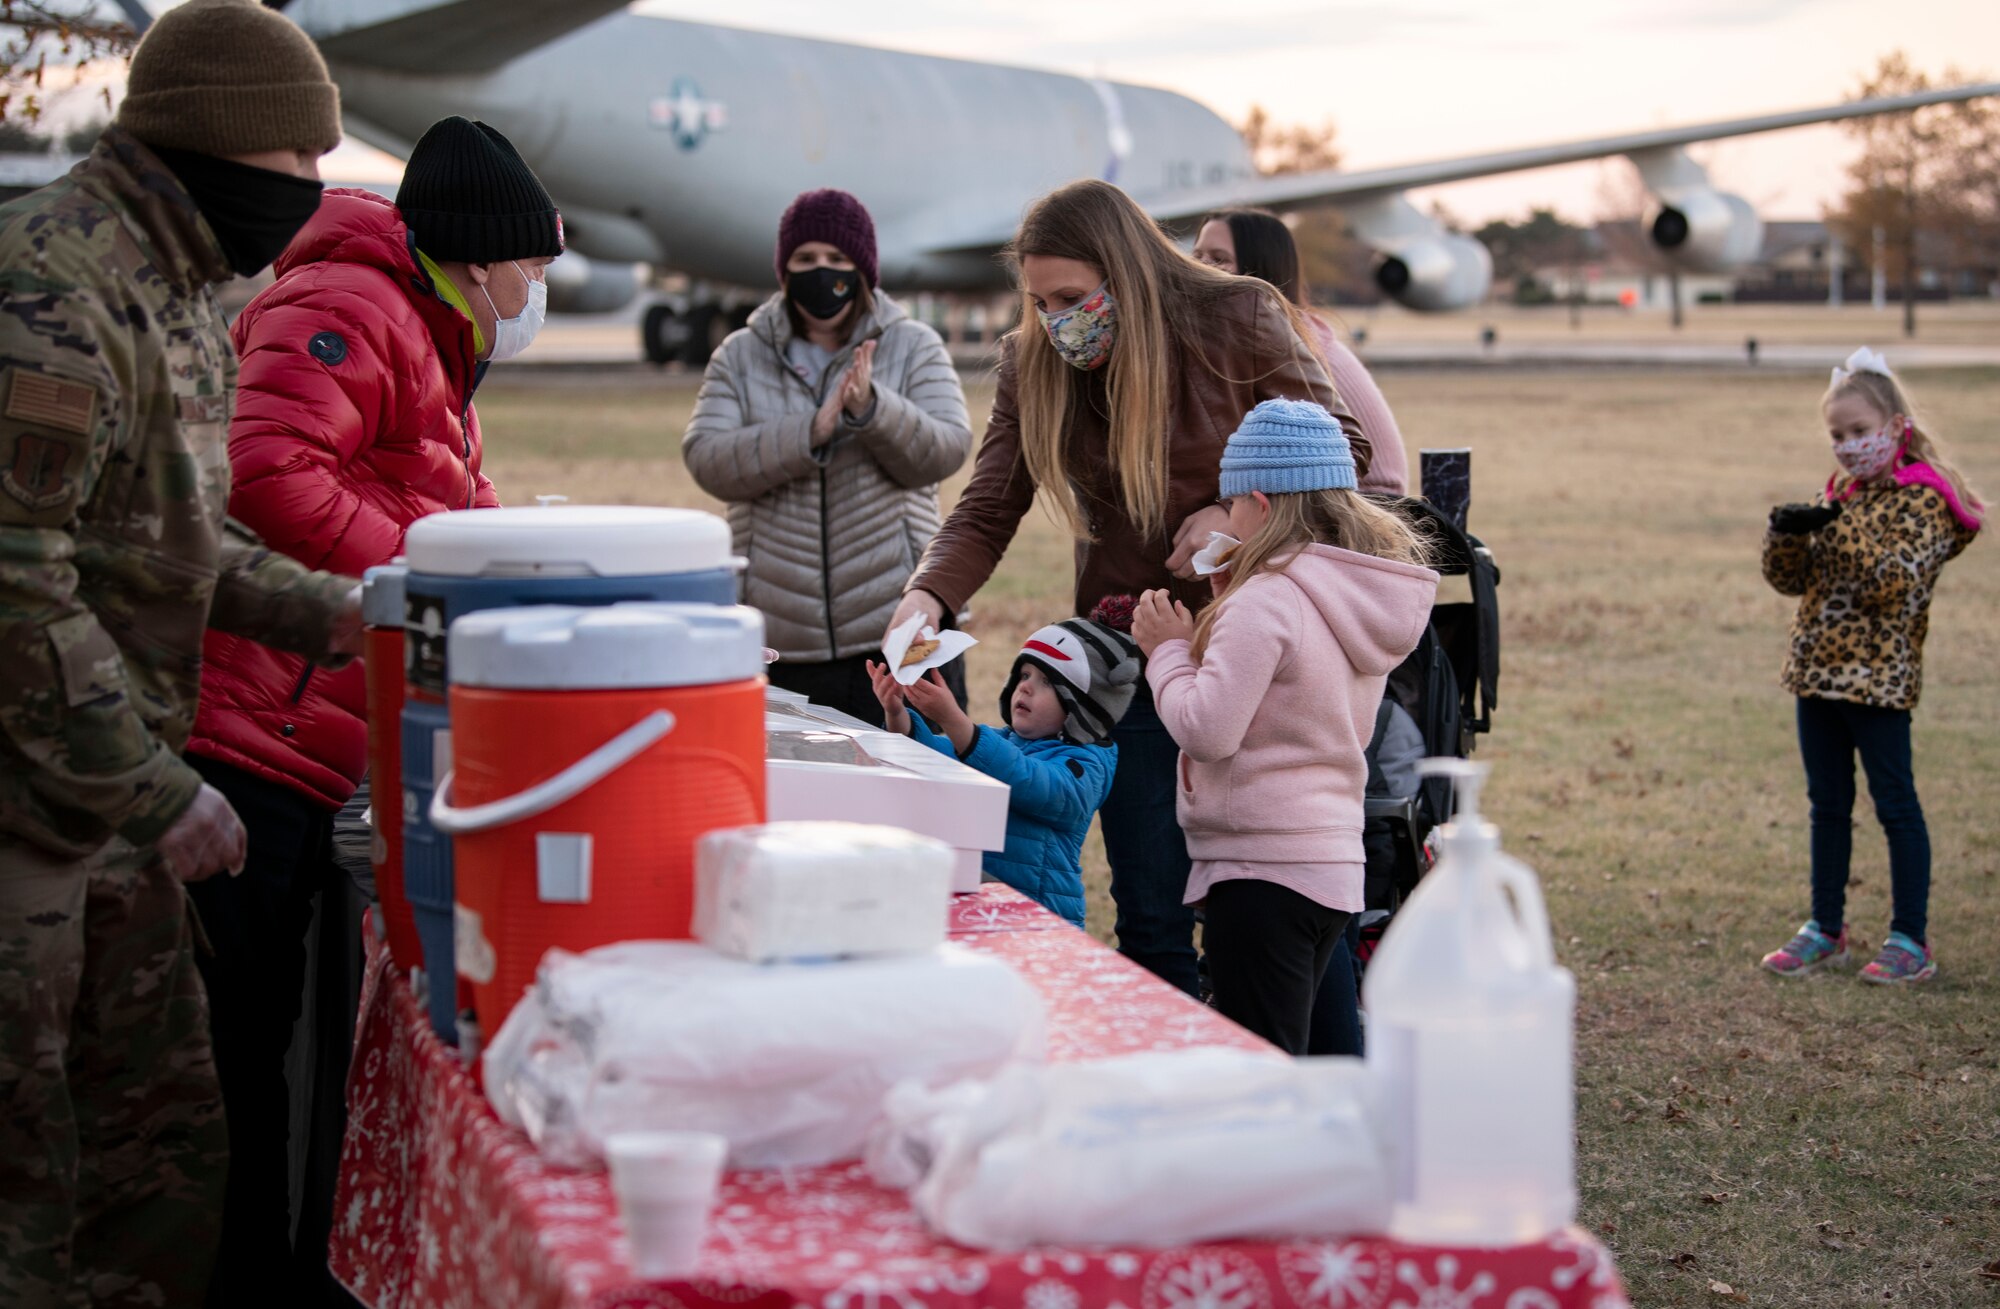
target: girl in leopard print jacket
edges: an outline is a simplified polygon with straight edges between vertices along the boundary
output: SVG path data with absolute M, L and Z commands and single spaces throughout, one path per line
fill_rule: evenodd
M 1780 594 L 1801 596 L 1781 681 L 1798 698 L 1797 721 L 1810 805 L 1812 917 L 1787 945 L 1764 957 L 1763 966 L 1782 975 L 1801 974 L 1849 961 L 1843 912 L 1852 837 L 1854 758 L 1859 755 L 1889 848 L 1893 910 L 1887 942 L 1861 978 L 1877 983 L 1921 983 L 1937 973 L 1926 935 L 1931 845 L 1911 773 L 1910 716 L 1921 691 L 1921 656 L 1933 589 L 1942 566 L 1970 544 L 1985 511 L 1982 502 L 1910 416 L 1912 409 L 1882 356 L 1863 348 L 1836 370 L 1822 405 L 1838 467 L 1818 502 L 1775 507 L 1763 545 L 1763 575 Z

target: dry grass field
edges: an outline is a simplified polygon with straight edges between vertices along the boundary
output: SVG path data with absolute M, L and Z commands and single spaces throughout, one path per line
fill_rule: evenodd
M 1564 962 L 1577 973 L 1581 1219 L 1612 1247 L 1638 1306 L 2000 1306 L 2000 702 L 2000 542 L 1981 539 L 1946 571 L 1933 614 L 1925 698 L 1917 716 L 1917 773 L 1936 848 L 1931 933 L 1944 972 L 1927 988 L 1886 993 L 1841 975 L 1782 982 L 1754 966 L 1807 916 L 1805 801 L 1788 700 L 1774 684 L 1790 606 L 1761 583 L 1756 556 L 1766 506 L 1808 496 L 1828 471 L 1814 376 L 1597 370 L 1586 373 L 1391 372 L 1381 378 L 1411 445 L 1470 445 L 1475 452 L 1473 524 L 1501 561 L 1504 651 L 1496 729 L 1478 753 L 1495 768 L 1488 804 L 1510 847 L 1540 871 Z M 677 458 L 692 389 L 636 373 L 507 380 L 502 369 L 481 397 L 492 475 L 509 503 L 556 491 L 577 500 L 704 505 Z M 1068 543 L 1038 514 L 976 604 L 982 645 L 971 653 L 976 712 L 987 719 L 1017 640 L 1067 609 Z M 1989 496 L 2000 491 L 2000 370 L 1916 374 L 1918 402 Z M 1887 931 L 1885 850 L 1863 800 L 1850 911 L 1855 932 L 1872 949 Z M 1098 857 L 1091 922 L 1103 935 L 1111 918 Z M 973 387 L 976 427 L 991 397 Z

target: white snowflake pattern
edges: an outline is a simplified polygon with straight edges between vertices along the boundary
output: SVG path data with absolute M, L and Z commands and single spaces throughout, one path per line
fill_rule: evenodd
M 426 1273 L 432 1276 L 436 1275 L 443 1253 L 442 1245 L 434 1229 L 425 1224 L 418 1232 L 419 1259 Z
M 1416 1300 L 1395 1299 L 1390 1309 L 1473 1309 L 1479 1300 L 1495 1291 L 1497 1283 L 1493 1273 L 1478 1271 L 1464 1287 L 1457 1286 L 1458 1260 L 1454 1254 L 1439 1254 L 1435 1260 L 1436 1283 L 1426 1283 L 1420 1263 L 1413 1260 L 1400 1260 L 1396 1269 L 1397 1277 L 1416 1293 Z
M 948 1293 L 968 1297 L 987 1288 L 990 1276 L 988 1266 L 981 1262 L 972 1262 L 953 1267 L 949 1265 L 935 1269 L 934 1273 L 936 1284 Z
M 850 1280 L 828 1294 L 823 1302 L 825 1309 L 927 1309 L 925 1303 L 900 1284 L 883 1279 L 873 1274 L 864 1274 Z
M 1267 1286 L 1261 1273 L 1250 1259 L 1228 1251 L 1214 1250 L 1164 1257 L 1149 1270 L 1142 1288 L 1142 1309 L 1254 1309 L 1269 1302 Z
M 1106 1266 L 1113 1276 L 1122 1279 L 1132 1277 L 1138 1273 L 1142 1265 L 1137 1257 L 1129 1253 L 1120 1252 L 1110 1255 L 1106 1260 Z
M 1559 1290 L 1567 1290 L 1581 1283 L 1597 1289 L 1615 1287 L 1615 1271 L 1612 1261 L 1602 1246 L 1593 1238 L 1573 1228 L 1553 1234 L 1549 1239 L 1549 1246 L 1557 1252 L 1572 1257 L 1572 1261 L 1557 1267 L 1551 1274 L 1551 1283 Z
M 1023 1294 L 1023 1309 L 1079 1309 L 1080 1299 L 1076 1291 L 1065 1283 L 1052 1280 L 1043 1280 L 1031 1284 Z
M 1551 1292 L 1539 1287 L 1522 1287 L 1515 1289 L 1506 1302 L 1506 1309 L 1562 1309 L 1559 1301 Z
M 1287 1292 L 1301 1305 L 1314 1309 L 1357 1309 L 1378 1304 L 1386 1293 L 1390 1271 L 1387 1260 L 1379 1251 L 1361 1242 L 1287 1247 L 1279 1251 L 1277 1264 Z

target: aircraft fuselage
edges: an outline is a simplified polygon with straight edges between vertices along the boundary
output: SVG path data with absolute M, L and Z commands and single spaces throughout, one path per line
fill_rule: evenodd
M 750 286 L 770 284 L 776 222 L 801 190 L 834 185 L 858 194 L 875 218 L 883 280 L 891 285 L 974 290 L 1004 281 L 989 249 L 954 249 L 1009 230 L 1029 201 L 1058 185 L 1085 175 L 1115 181 L 1147 205 L 1251 176 L 1251 163 L 1237 131 L 1205 106 L 1173 92 L 1049 73 L 626 14 L 613 15 L 484 75 L 420 76 L 335 64 L 345 104 L 360 123 L 409 142 L 447 113 L 484 119 L 505 133 L 537 171 L 563 210 L 570 243 L 592 259 L 644 261 L 702 278 Z

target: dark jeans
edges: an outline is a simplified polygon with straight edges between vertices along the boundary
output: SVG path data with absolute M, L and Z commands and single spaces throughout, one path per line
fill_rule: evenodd
M 1356 959 L 1360 937 L 1360 915 L 1350 915 L 1345 928 L 1335 945 L 1314 997 L 1307 1050 L 1310 1055 L 1363 1055 L 1364 1037 L 1360 1019 Z
M 1877 817 L 1887 836 L 1892 896 L 1891 929 L 1922 943 L 1926 939 L 1931 853 L 1927 828 L 1914 785 L 1909 712 L 1840 701 L 1803 697 L 1798 700 L 1797 724 L 1810 804 L 1812 912 L 1821 929 L 1836 936 L 1844 923 L 1844 903 L 1852 849 L 1855 757 L 1859 754 Z
M 208 1302 L 213 1307 L 300 1301 L 293 1291 L 289 1153 L 291 1101 L 286 1079 L 286 1058 L 306 987 L 306 933 L 312 920 L 314 897 L 330 879 L 333 815 L 294 791 L 192 754 L 187 759 L 233 806 L 249 833 L 248 859 L 240 876 L 219 875 L 187 886 L 213 954 L 198 953 L 198 963 L 208 995 L 212 1038 L 228 1124 L 230 1163 L 222 1220 L 222 1236 Z
M 880 728 L 885 721 L 866 668 L 867 661 L 881 659 L 879 652 L 829 661 L 795 662 L 781 660 L 766 667 L 766 675 L 773 686 L 807 696 L 812 702 L 831 708 Z M 951 661 L 940 670 L 947 685 L 962 709 L 968 705 L 963 658 Z
M 1328 908 L 1277 883 L 1244 878 L 1214 883 L 1205 901 L 1204 945 L 1216 1010 L 1292 1055 L 1307 1054 L 1316 991 L 1352 914 Z
M 1191 864 L 1175 812 L 1178 748 L 1158 716 L 1148 689 L 1142 683 L 1129 709 L 1111 735 L 1119 753 L 1112 788 L 1099 814 L 1111 875 L 1110 892 L 1116 908 L 1115 929 L 1121 953 L 1191 996 L 1199 996 L 1193 908 L 1182 904 Z

